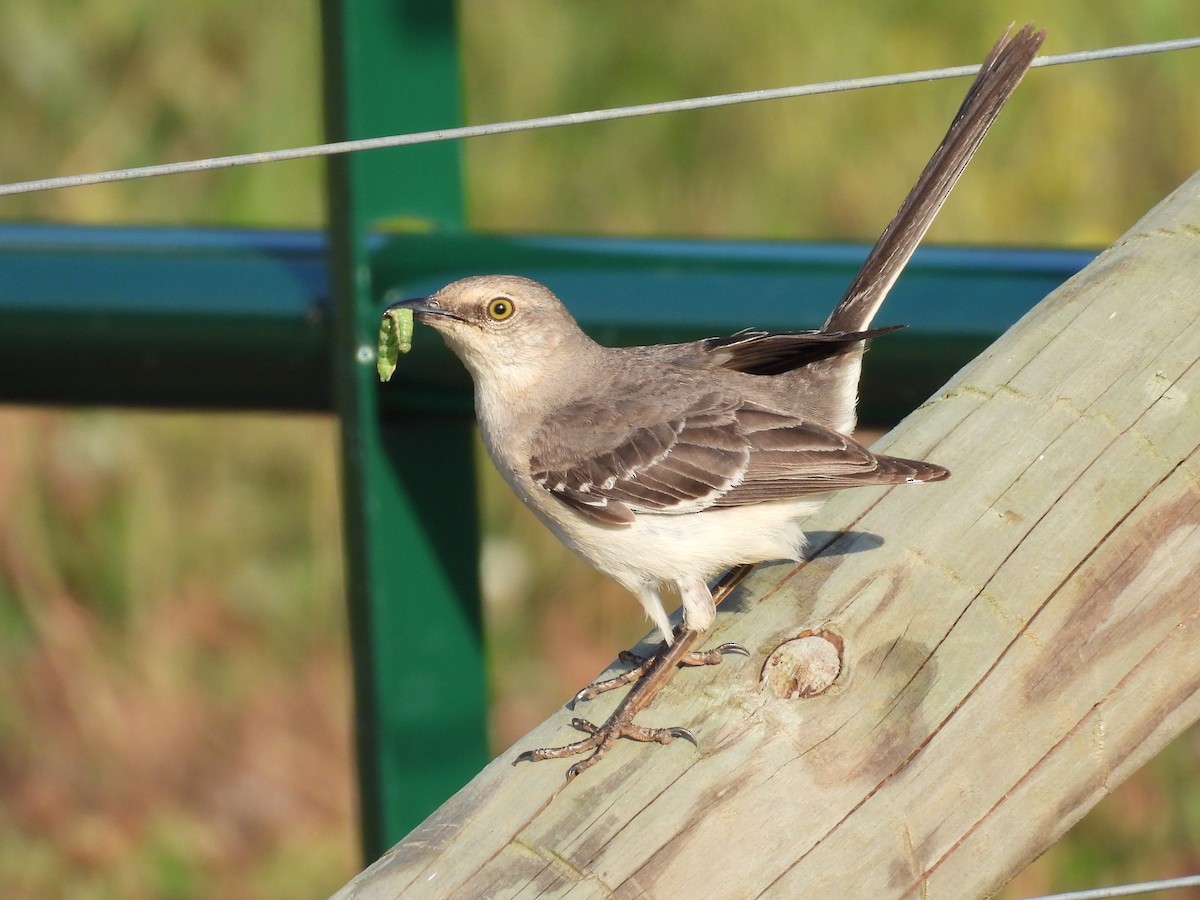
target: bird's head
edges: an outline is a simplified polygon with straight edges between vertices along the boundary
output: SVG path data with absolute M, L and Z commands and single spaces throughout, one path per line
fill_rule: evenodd
M 417 322 L 436 329 L 478 382 L 485 378 L 492 386 L 525 389 L 543 379 L 560 377 L 560 368 L 595 345 L 582 331 L 557 297 L 543 284 L 519 276 L 493 275 L 466 278 L 449 284 L 428 297 L 403 301 L 388 308 L 410 308 Z

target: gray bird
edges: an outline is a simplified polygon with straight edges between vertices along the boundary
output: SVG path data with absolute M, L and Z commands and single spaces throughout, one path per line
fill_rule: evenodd
M 803 522 L 833 490 L 857 486 L 938 481 L 950 473 L 938 465 L 874 454 L 842 432 L 852 430 L 862 341 L 884 331 L 768 333 L 756 332 L 683 344 L 617 348 L 602 346 L 587 336 L 548 287 L 518 276 L 494 275 L 457 280 L 430 297 L 404 302 L 418 321 L 437 330 L 470 371 L 475 385 L 475 407 L 485 446 L 499 471 L 525 503 L 572 550 L 636 595 L 669 644 L 673 637 L 662 597 L 664 587 L 679 593 L 688 629 L 706 631 L 716 615 L 708 580 L 730 566 L 773 559 L 798 559 L 804 547 Z
M 691 733 L 683 728 L 642 728 L 632 723 L 680 663 L 712 664 L 724 649 L 689 656 L 689 647 L 714 620 L 716 603 L 707 580 L 732 566 L 716 587 L 723 598 L 755 562 L 799 558 L 804 545 L 803 522 L 832 491 L 859 486 L 934 482 L 950 475 L 938 464 L 874 454 L 848 436 L 856 424 L 857 389 L 865 341 L 893 329 L 869 329 L 873 317 L 1001 109 L 1036 56 L 1046 34 L 1028 25 L 1001 37 L 980 67 L 945 137 L 826 323 L 819 331 L 782 333 L 749 332 L 683 344 L 610 349 L 591 341 L 548 287 L 518 276 L 492 275 L 454 281 L 431 296 L 403 302 L 419 322 L 437 329 L 474 379 L 476 412 L 487 449 L 500 472 L 524 502 L 576 553 L 634 593 L 668 645 L 629 673 L 584 688 L 577 700 L 637 680 L 637 684 L 603 726 L 573 720 L 589 737 L 564 746 L 526 751 L 516 761 L 557 758 L 592 751 L 568 770 L 568 781 L 593 764 L 621 737 L 664 743 Z M 662 599 L 664 588 L 680 594 L 686 627 L 673 634 Z

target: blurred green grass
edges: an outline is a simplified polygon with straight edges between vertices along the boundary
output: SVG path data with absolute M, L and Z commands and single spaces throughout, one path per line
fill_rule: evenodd
M 13 897 L 311 897 L 331 891 L 357 868 L 334 424 L 325 418 L 3 408 L 0 427 L 0 893 Z M 485 139 L 465 146 L 471 224 L 480 230 L 872 241 L 936 143 L 965 86 L 961 80 Z M 467 121 L 478 122 L 977 61 L 1008 22 L 1030 18 L 1051 30 L 1046 53 L 1200 34 L 1200 6 L 1160 0 L 1138 4 L 924 1 L 898 7 L 771 0 L 732 4 L 464 0 L 460 9 Z M 217 0 L 172 5 L 140 0 L 38 1 L 0 6 L 0 181 L 315 143 L 321 139 L 318 20 L 313 3 Z M 1194 52 L 1032 72 L 934 227 L 934 242 L 1071 246 L 1107 244 L 1193 171 L 1200 156 Z M 485 577 L 496 749 L 507 746 L 647 629 L 634 601 L 569 557 L 493 477 L 484 479 Z M 1199 739 L 1191 732 L 1115 793 L 1006 890 L 1006 897 L 1200 870 Z M 299 162 L 10 198 L 0 203 L 1 219 L 317 227 L 324 220 L 319 163 Z

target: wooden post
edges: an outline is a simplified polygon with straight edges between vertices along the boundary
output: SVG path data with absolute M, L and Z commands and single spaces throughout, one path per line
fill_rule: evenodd
M 844 492 L 813 519 L 813 561 L 763 566 L 722 609 L 711 643 L 735 639 L 750 648 L 753 658 L 680 673 L 641 724 L 690 726 L 701 743 L 651 747 L 621 742 L 601 764 L 563 788 L 566 760 L 513 767 L 518 750 L 572 740 L 571 715 L 603 719 L 616 698 L 561 711 L 493 762 L 427 821 L 342 891 L 339 897 L 682 897 L 971 897 L 991 894 L 1054 841 L 1098 801 L 1200 715 L 1200 181 L 1197 174 L 1091 265 L 1043 302 L 880 444 L 887 452 L 944 463 L 954 476 L 942 484 Z

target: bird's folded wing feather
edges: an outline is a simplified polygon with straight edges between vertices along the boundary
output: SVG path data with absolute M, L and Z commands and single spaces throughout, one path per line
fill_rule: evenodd
M 586 400 L 561 408 L 544 421 L 535 436 L 530 465 L 535 482 L 563 502 L 600 522 L 616 525 L 630 524 L 638 514 L 683 514 L 708 509 L 795 498 L 854 485 L 933 479 L 940 467 L 874 455 L 848 437 L 791 415 L 717 392 L 673 404 L 663 398 L 626 397 L 615 401 Z
M 561 500 L 600 521 L 615 524 L 630 524 L 636 512 L 689 512 L 707 508 L 742 479 L 750 457 L 750 445 L 736 427 L 736 404 L 715 393 L 678 404 L 628 394 L 614 401 L 587 400 L 566 405 L 545 419 L 535 437 L 531 465 L 534 480 Z

